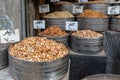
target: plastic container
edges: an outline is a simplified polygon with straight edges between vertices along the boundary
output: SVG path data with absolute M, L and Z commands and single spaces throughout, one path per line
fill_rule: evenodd
M 52 61 L 42 62 L 32 62 L 20 60 L 15 58 L 11 55 L 9 53 L 9 72 L 12 77 L 16 80 L 32 80 L 30 79 L 37 80 L 60 80 L 66 76 L 68 71 L 69 61 L 69 56 L 67 55 L 62 58 Z
M 108 74 L 96 74 L 98 75 L 94 75 L 86 77 L 80 80 L 120 80 L 120 75 Z
M 70 46 L 72 50 L 78 53 L 85 54 L 95 54 L 101 51 L 102 51 L 103 47 L 103 37 L 95 38 L 84 38 L 71 35 L 70 40 Z
M 72 18 L 48 18 L 44 19 L 46 20 L 46 27 L 49 27 L 54 25 L 61 26 L 59 27 L 63 30 L 65 30 L 66 22 L 67 21 L 74 21 L 76 19 Z
M 97 31 L 104 31 L 108 30 L 109 18 L 83 18 L 77 17 L 78 24 L 78 28 L 79 30 L 83 30 L 87 29 Z

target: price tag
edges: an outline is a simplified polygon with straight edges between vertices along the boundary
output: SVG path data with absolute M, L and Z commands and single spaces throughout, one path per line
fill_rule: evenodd
M 39 5 L 39 13 L 45 13 L 50 12 L 49 4 L 45 4 L 43 5 Z
M 45 20 L 34 20 L 34 29 L 45 29 Z
M 61 0 L 51 0 L 51 2 L 59 2 Z
M 74 31 L 78 30 L 78 22 L 76 21 L 66 21 L 66 30 L 70 31 Z
M 78 0 L 78 2 L 88 2 L 88 0 Z
M 83 6 L 73 6 L 73 13 L 83 13 Z
M 120 6 L 109 6 L 108 9 L 108 14 L 120 14 Z
M 20 41 L 20 34 L 19 29 L 9 29 L 7 30 L 2 30 L 0 31 L 1 43 L 9 43 L 14 42 L 12 43 Z

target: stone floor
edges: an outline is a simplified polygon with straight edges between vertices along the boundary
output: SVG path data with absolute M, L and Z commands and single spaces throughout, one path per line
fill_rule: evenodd
M 8 70 L 8 68 L 4 68 L 6 69 L 0 70 L 0 80 L 15 80 L 9 75 Z

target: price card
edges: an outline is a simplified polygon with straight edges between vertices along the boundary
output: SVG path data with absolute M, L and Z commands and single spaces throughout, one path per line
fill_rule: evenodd
M 78 2 L 88 2 L 88 0 L 78 0 Z
M 120 14 L 120 6 L 109 6 L 108 9 L 108 14 Z
M 34 29 L 45 29 L 45 20 L 34 20 Z
M 45 4 L 43 5 L 39 5 L 39 13 L 45 13 L 50 12 L 49 4 Z
M 9 43 L 14 42 L 12 43 L 20 41 L 20 34 L 19 29 L 9 29 L 7 30 L 2 30 L 0 31 L 0 35 L 1 43 Z
M 59 0 L 51 0 L 51 2 L 57 2 L 61 0 Z
M 70 31 L 74 31 L 78 30 L 78 22 L 76 21 L 66 21 L 66 30 Z
M 83 13 L 83 6 L 79 6 L 75 5 L 77 6 L 73 6 L 73 13 Z

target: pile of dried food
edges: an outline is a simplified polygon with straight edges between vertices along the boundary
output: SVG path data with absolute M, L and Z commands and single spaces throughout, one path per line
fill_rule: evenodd
M 65 45 L 61 43 L 57 43 L 56 41 L 45 39 L 47 38 L 35 37 L 30 37 L 28 38 L 27 38 L 16 44 L 12 47 L 9 49 L 10 54 L 14 57 L 18 59 L 28 61 L 35 62 L 39 62 L 52 61 L 63 57 L 68 54 L 68 50 L 66 46 Z
M 71 34 L 74 36 L 85 38 L 92 38 L 100 37 L 104 36 L 100 33 L 94 32 L 96 31 L 88 30 L 81 30 L 77 31 Z
M 43 31 L 39 33 L 39 35 L 46 36 L 65 36 L 69 33 L 67 33 L 60 28 L 59 26 L 55 25 L 47 28 Z
M 100 12 L 98 12 L 93 10 L 87 9 L 86 11 L 85 9 L 83 13 L 78 15 L 77 17 L 90 18 L 107 18 L 108 16 Z
M 73 18 L 74 17 L 70 12 L 64 11 L 57 11 L 50 13 L 43 17 L 46 18 Z

